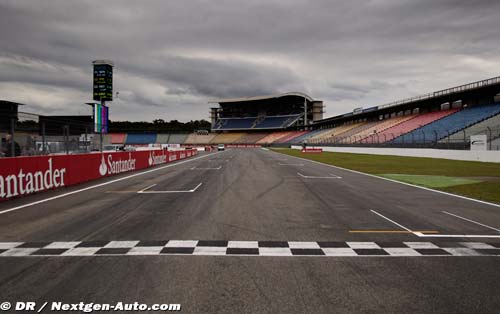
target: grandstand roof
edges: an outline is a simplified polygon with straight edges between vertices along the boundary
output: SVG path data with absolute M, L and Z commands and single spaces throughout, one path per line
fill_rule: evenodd
M 306 94 L 305 93 L 297 92 L 286 92 L 288 93 L 284 93 L 272 95 L 254 96 L 250 97 L 228 98 L 224 99 L 220 99 L 210 100 L 209 103 L 232 103 L 237 102 L 254 101 L 280 98 L 288 96 L 295 96 L 304 98 L 311 102 L 315 100 L 314 99 Z
M 450 88 L 410 98 L 405 99 L 382 105 L 362 109 L 356 109 L 351 112 L 315 121 L 314 124 L 318 126 L 323 125 L 327 125 L 333 123 L 342 123 L 350 120 L 370 117 L 402 110 L 406 110 L 418 107 L 437 106 L 444 103 L 450 103 L 456 101 L 471 102 L 472 104 L 483 103 L 487 103 L 493 101 L 493 97 L 500 93 L 500 76 Z

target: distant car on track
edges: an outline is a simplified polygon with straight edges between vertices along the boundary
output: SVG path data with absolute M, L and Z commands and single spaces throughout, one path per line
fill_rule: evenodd
M 217 146 L 217 150 L 220 151 L 224 151 L 225 149 L 225 145 L 224 144 L 220 144 Z

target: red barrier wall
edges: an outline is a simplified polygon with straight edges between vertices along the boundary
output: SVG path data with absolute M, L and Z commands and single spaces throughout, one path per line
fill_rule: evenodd
M 259 144 L 226 144 L 226 147 L 229 148 L 259 148 L 262 146 Z
M 322 148 L 306 148 L 301 150 L 302 153 L 322 153 Z
M 77 184 L 125 172 L 142 169 L 190 157 L 198 154 L 197 150 L 173 151 L 156 150 L 149 151 L 99 153 L 72 155 L 63 155 L 5 158 L 0 159 L 0 201 L 48 190 Z

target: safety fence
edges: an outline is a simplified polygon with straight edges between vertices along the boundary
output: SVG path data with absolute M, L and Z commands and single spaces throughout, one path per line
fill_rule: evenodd
M 488 150 L 500 150 L 500 125 L 495 127 L 490 127 L 470 129 L 466 129 L 453 133 L 446 130 L 416 130 L 412 132 L 404 133 L 393 133 L 383 132 L 370 134 L 343 136 L 341 135 L 324 138 L 314 138 L 305 141 L 308 145 L 331 146 L 366 147 L 383 147 L 406 148 L 428 148 L 468 150 L 471 143 L 470 137 L 476 135 L 486 135 Z
M 100 150 L 100 134 L 94 134 L 94 129 L 100 127 L 94 125 L 91 116 L 58 117 L 52 116 L 48 117 L 40 115 L 24 112 L 18 112 L 17 117 L 5 123 L 0 123 L 0 135 L 1 139 L 0 150 L 0 157 L 29 156 L 56 154 L 67 154 L 86 153 Z

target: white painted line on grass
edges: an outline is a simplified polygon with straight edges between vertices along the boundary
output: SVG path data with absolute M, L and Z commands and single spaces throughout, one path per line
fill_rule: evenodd
M 484 227 L 487 228 L 494 230 L 498 232 L 500 232 L 500 229 L 495 228 L 488 225 L 484 224 L 478 222 L 461 216 L 447 212 L 448 211 L 441 211 L 444 213 L 448 215 L 450 215 L 463 220 L 476 224 Z
M 64 197 L 82 192 L 117 182 L 126 180 L 135 177 L 154 172 L 167 168 L 172 167 L 204 158 L 217 154 L 222 152 L 215 152 L 215 153 L 204 155 L 206 156 L 201 156 L 167 165 L 156 168 L 138 173 L 133 174 L 120 178 L 112 180 L 91 186 L 73 191 L 61 194 L 48 198 L 40 200 L 30 203 L 18 206 L 8 209 L 0 211 L 0 215 L 17 210 L 46 202 Z
M 489 202 L 476 199 L 463 196 L 454 194 L 416 185 L 391 179 L 370 174 L 337 166 L 332 165 L 323 163 L 316 161 L 290 155 L 286 155 L 288 156 L 302 160 L 308 161 L 313 163 L 338 169 L 350 172 L 375 178 L 400 184 L 437 193 L 450 196 L 467 200 L 488 205 L 500 208 L 500 204 L 497 204 Z M 283 155 L 282 153 L 274 152 L 274 153 Z

